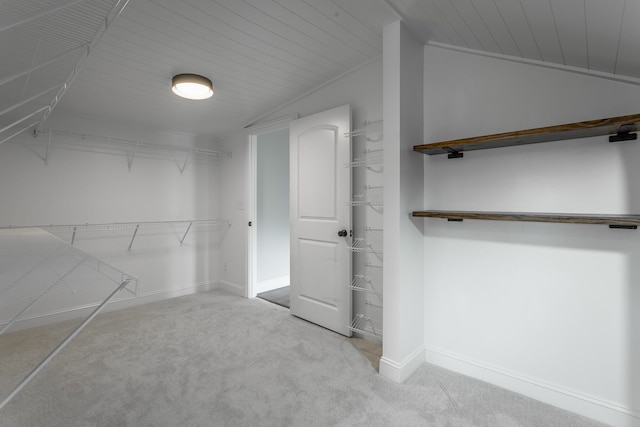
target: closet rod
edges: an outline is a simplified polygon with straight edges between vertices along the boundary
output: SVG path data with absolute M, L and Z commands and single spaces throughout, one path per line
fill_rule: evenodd
M 4 226 L 0 226 L 0 229 L 14 229 L 37 228 L 59 232 L 88 231 L 107 231 L 126 230 L 134 228 L 138 226 L 143 229 L 162 228 L 168 228 L 179 225 L 187 225 L 191 224 L 194 226 L 202 225 L 207 226 L 231 226 L 231 221 L 220 219 L 210 219 L 208 220 L 203 220 L 149 221 L 129 222 L 97 223 L 92 224 L 88 223 L 82 224 L 60 224 L 38 225 L 12 226 L 14 225 Z
M 70 245 L 73 246 L 75 242 L 77 233 L 81 231 L 107 232 L 112 231 L 122 231 L 133 232 L 127 250 L 130 251 L 137 236 L 139 231 L 145 229 L 151 229 L 172 228 L 180 226 L 186 226 L 186 229 L 179 240 L 180 245 L 183 245 L 188 234 L 194 226 L 211 226 L 215 227 L 230 226 L 231 224 L 229 220 L 214 219 L 212 220 L 196 220 L 162 221 L 134 222 L 91 224 L 63 225 L 16 226 L 0 227 L 0 229 L 12 229 L 39 228 L 52 233 L 62 233 L 66 232 L 71 233 Z
M 174 152 L 183 152 L 187 153 L 208 155 L 217 157 L 231 155 L 228 153 L 201 148 L 188 148 L 179 146 L 171 145 L 154 144 L 140 140 L 108 136 L 94 135 L 75 132 L 51 129 L 42 129 L 39 133 L 46 133 L 50 132 L 53 134 L 92 140 L 105 142 L 127 146 L 135 150 L 141 148 L 145 148 L 169 151 Z

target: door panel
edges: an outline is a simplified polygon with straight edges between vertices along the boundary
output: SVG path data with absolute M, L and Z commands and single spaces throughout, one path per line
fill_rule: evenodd
M 351 238 L 338 236 L 341 229 L 351 230 L 351 209 L 348 203 L 351 193 L 351 169 L 344 166 L 351 161 L 351 140 L 344 134 L 350 131 L 350 106 L 346 105 L 294 121 L 290 128 L 290 154 L 291 198 L 290 202 L 291 240 L 291 313 L 344 335 L 350 336 L 351 306 L 351 292 L 349 286 L 351 279 Z
M 337 272 L 335 260 L 337 255 L 337 245 L 332 242 L 325 242 L 299 239 L 299 250 L 301 271 L 305 271 L 309 275 L 305 280 L 301 281 L 300 297 L 318 302 L 335 309 L 337 301 L 337 293 L 335 288 L 326 285 L 332 283 L 336 283 L 337 279 Z
M 336 159 L 337 127 L 333 126 L 329 128 L 310 129 L 298 137 L 298 163 L 305 166 L 298 169 L 299 178 L 298 199 L 300 204 L 299 209 L 299 218 L 336 219 L 336 167 L 335 163 Z

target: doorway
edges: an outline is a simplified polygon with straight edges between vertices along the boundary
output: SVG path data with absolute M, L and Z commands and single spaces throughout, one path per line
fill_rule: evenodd
M 247 297 L 252 298 L 268 289 L 283 288 L 289 283 L 289 304 L 291 314 L 346 336 L 352 336 L 351 295 L 352 270 L 351 169 L 346 167 L 351 161 L 351 108 L 348 104 L 290 121 L 286 130 L 274 128 L 259 130 L 250 137 L 250 215 Z M 272 209 L 280 210 L 281 215 L 272 215 Z M 277 243 L 269 242 L 268 237 L 275 237 Z M 281 178 L 270 181 L 279 172 Z M 279 223 L 269 223 L 275 217 Z M 271 216 L 264 218 L 263 211 Z M 280 265 L 282 269 L 274 271 Z
M 289 220 L 289 129 L 285 128 L 252 135 L 252 156 L 255 162 L 254 173 L 252 180 L 254 192 L 255 220 L 253 226 L 255 247 L 253 288 L 252 295 L 288 308 L 289 304 L 290 245 Z

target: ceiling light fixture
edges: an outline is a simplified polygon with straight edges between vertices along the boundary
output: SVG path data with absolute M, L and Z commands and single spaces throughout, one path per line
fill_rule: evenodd
M 212 81 L 203 76 L 194 74 L 180 74 L 172 77 L 172 92 L 177 95 L 184 98 L 194 100 L 202 100 L 210 98 L 214 94 Z

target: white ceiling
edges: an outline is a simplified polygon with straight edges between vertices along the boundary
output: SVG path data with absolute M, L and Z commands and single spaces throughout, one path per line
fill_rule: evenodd
M 624 76 L 640 78 L 640 24 L 640 1 L 635 0 L 395 0 L 389 1 L 423 40 L 519 58 L 523 58 Z
M 401 16 L 414 34 L 424 42 L 580 68 L 605 75 L 631 77 L 640 83 L 640 25 L 640 0 L 148 0 L 2 0 L 0 8 L 0 141 L 46 116 L 58 93 L 64 95 L 54 108 L 57 112 L 141 127 L 217 137 L 236 130 L 338 76 L 382 54 L 382 27 Z M 175 97 L 169 90 L 171 77 L 179 73 L 200 73 L 212 79 L 217 93 L 207 101 L 188 101 Z M 4 128 L 36 111 L 40 112 L 10 128 Z M 49 89 L 46 93 L 28 102 L 24 102 Z M 72 83 L 65 94 L 65 81 Z M 80 72 L 75 77 L 74 70 L 78 64 Z

